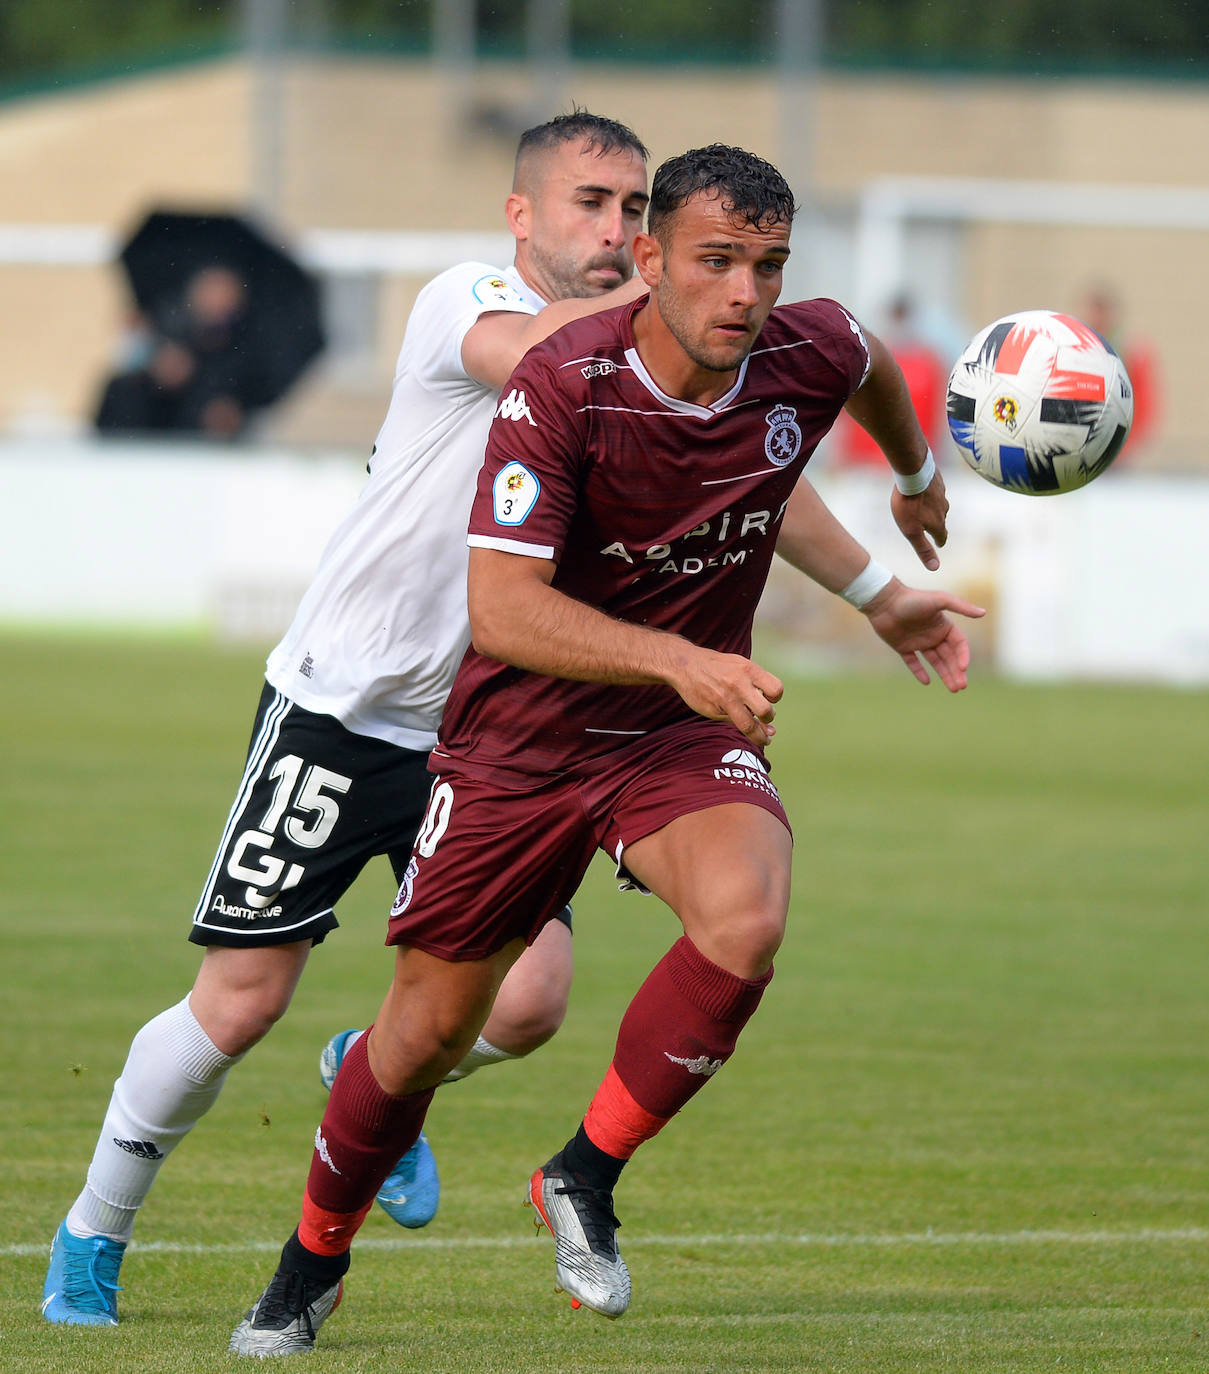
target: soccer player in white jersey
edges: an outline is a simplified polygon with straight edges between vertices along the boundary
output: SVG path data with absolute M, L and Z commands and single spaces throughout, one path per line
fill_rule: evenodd
M 616 1246 L 613 1190 L 629 1158 L 723 1069 L 768 983 L 788 912 L 792 837 L 764 752 L 783 684 L 750 657 L 753 616 L 775 551 L 857 607 L 923 683 L 931 670 L 954 692 L 966 687 L 969 643 L 948 612 L 978 616 L 982 609 L 940 590 L 912 590 L 876 564 L 827 509 L 802 472 L 844 406 L 861 412 L 888 458 L 905 499 L 939 514 L 944 500 L 898 364 L 836 301 L 814 299 L 774 309 L 788 252 L 794 197 L 776 169 L 743 150 L 715 145 L 668 160 L 653 178 L 649 230 L 635 240 L 635 259 L 650 296 L 571 323 L 528 353 L 509 380 L 492 426 L 470 516 L 469 608 L 475 643 L 459 667 L 430 764 L 438 780 L 391 916 L 389 941 L 398 948 L 394 976 L 372 1030 L 348 1052 L 316 1136 L 299 1222 L 267 1287 L 232 1334 L 230 1350 L 252 1356 L 306 1353 L 338 1299 L 356 1232 L 398 1152 L 417 1137 L 435 1087 L 477 1033 L 500 977 L 575 890 L 597 847 L 617 862 L 619 877 L 662 898 L 684 929 L 629 1003 L 606 1074 L 576 1135 L 531 1177 L 527 1197 L 555 1238 L 557 1284 L 584 1305 L 616 1318 L 630 1303 L 630 1277 Z
M 337 925 L 333 907 L 371 857 L 386 853 L 402 881 L 432 782 L 425 767 L 455 670 L 468 644 L 465 531 L 469 506 L 499 388 L 528 348 L 571 320 L 638 295 L 631 248 L 647 203 L 646 149 L 628 127 L 578 109 L 528 131 L 521 139 L 505 217 L 517 243 L 513 267 L 467 262 L 442 274 L 421 291 L 405 332 L 390 402 L 360 499 L 330 540 L 291 626 L 270 657 L 243 778 L 193 920 L 191 939 L 206 949 L 190 995 L 149 1021 L 135 1036 L 110 1102 L 84 1188 L 54 1236 L 42 1311 L 52 1323 L 116 1325 L 119 1268 L 137 1216 L 164 1159 L 217 1100 L 227 1072 L 284 1014 L 312 947 Z M 570 932 L 565 911 L 509 974 L 482 1035 L 452 1076 L 531 1051 L 555 1032 L 564 1015 L 571 970 Z M 423 1225 L 436 1209 L 436 1171 L 422 1139 L 402 1158 L 379 1198 L 402 1225 Z M 333 1044 L 337 1060 L 354 1036 L 348 1031 Z

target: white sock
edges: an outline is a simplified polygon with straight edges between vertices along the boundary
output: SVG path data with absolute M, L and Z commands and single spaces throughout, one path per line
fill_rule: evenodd
M 441 1082 L 448 1083 L 459 1081 L 483 1066 L 518 1058 L 519 1056 L 494 1046 L 480 1035 L 473 1047 L 459 1063 Z
M 129 1241 L 137 1212 L 151 1188 L 165 1158 L 215 1102 L 225 1081 L 226 1071 L 243 1056 L 230 1057 L 218 1050 L 194 1017 L 186 999 L 150 1020 L 134 1037 L 121 1075 L 116 1082 L 84 1188 L 67 1216 L 68 1231 L 82 1238 L 101 1234 L 122 1243 Z
M 446 1075 L 442 1082 L 447 1084 L 461 1080 L 485 1065 L 515 1059 L 520 1056 L 494 1046 L 480 1035 L 475 1044 L 459 1064 Z M 359 1031 L 348 1039 L 345 1046 L 345 1055 L 351 1047 L 365 1032 Z

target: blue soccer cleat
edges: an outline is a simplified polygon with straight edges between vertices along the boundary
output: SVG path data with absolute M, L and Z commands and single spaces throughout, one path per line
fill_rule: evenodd
M 402 1157 L 377 1193 L 377 1204 L 398 1224 L 410 1229 L 422 1228 L 432 1220 L 438 1209 L 440 1186 L 435 1157 L 425 1135 L 421 1133 L 417 1141 Z M 330 1091 L 337 1072 L 352 1039 L 362 1033 L 354 1028 L 337 1033 L 324 1047 L 319 1058 L 319 1071 L 322 1082 Z
M 117 1326 L 118 1322 L 117 1308 L 118 1276 L 126 1245 L 103 1236 L 79 1238 L 70 1233 L 64 1220 L 52 1242 L 41 1310 L 47 1322 L 64 1324 Z
M 319 1074 L 324 1087 L 330 1092 L 337 1072 L 349 1047 L 349 1042 L 362 1033 L 359 1029 L 354 1028 L 345 1030 L 332 1037 L 324 1046 L 319 1058 Z

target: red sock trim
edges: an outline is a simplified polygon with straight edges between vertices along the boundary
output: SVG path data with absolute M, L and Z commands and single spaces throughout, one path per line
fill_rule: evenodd
M 625 1086 L 611 1064 L 605 1077 L 593 1098 L 584 1119 L 584 1127 L 591 1141 L 606 1153 L 620 1159 L 629 1159 L 640 1144 L 656 1135 L 671 1118 L 655 1116 L 640 1105 Z
M 320 1207 L 312 1199 L 308 1190 L 304 1195 L 301 1218 L 298 1229 L 298 1238 L 305 1248 L 315 1254 L 333 1256 L 345 1253 L 350 1249 L 353 1239 L 368 1212 L 373 1200 L 354 1213 L 336 1213 Z

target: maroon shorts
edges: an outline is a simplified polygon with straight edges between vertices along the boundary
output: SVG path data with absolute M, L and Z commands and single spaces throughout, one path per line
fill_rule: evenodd
M 407 944 L 451 961 L 484 959 L 519 936 L 530 944 L 547 921 L 558 914 L 576 891 L 598 846 L 615 860 L 622 877 L 624 848 L 690 812 L 735 802 L 757 805 L 790 826 L 761 754 L 733 726 L 701 719 L 658 730 L 558 777 L 520 790 L 457 771 L 456 761 L 448 760 L 434 783 L 428 808 L 390 918 L 387 944 Z

